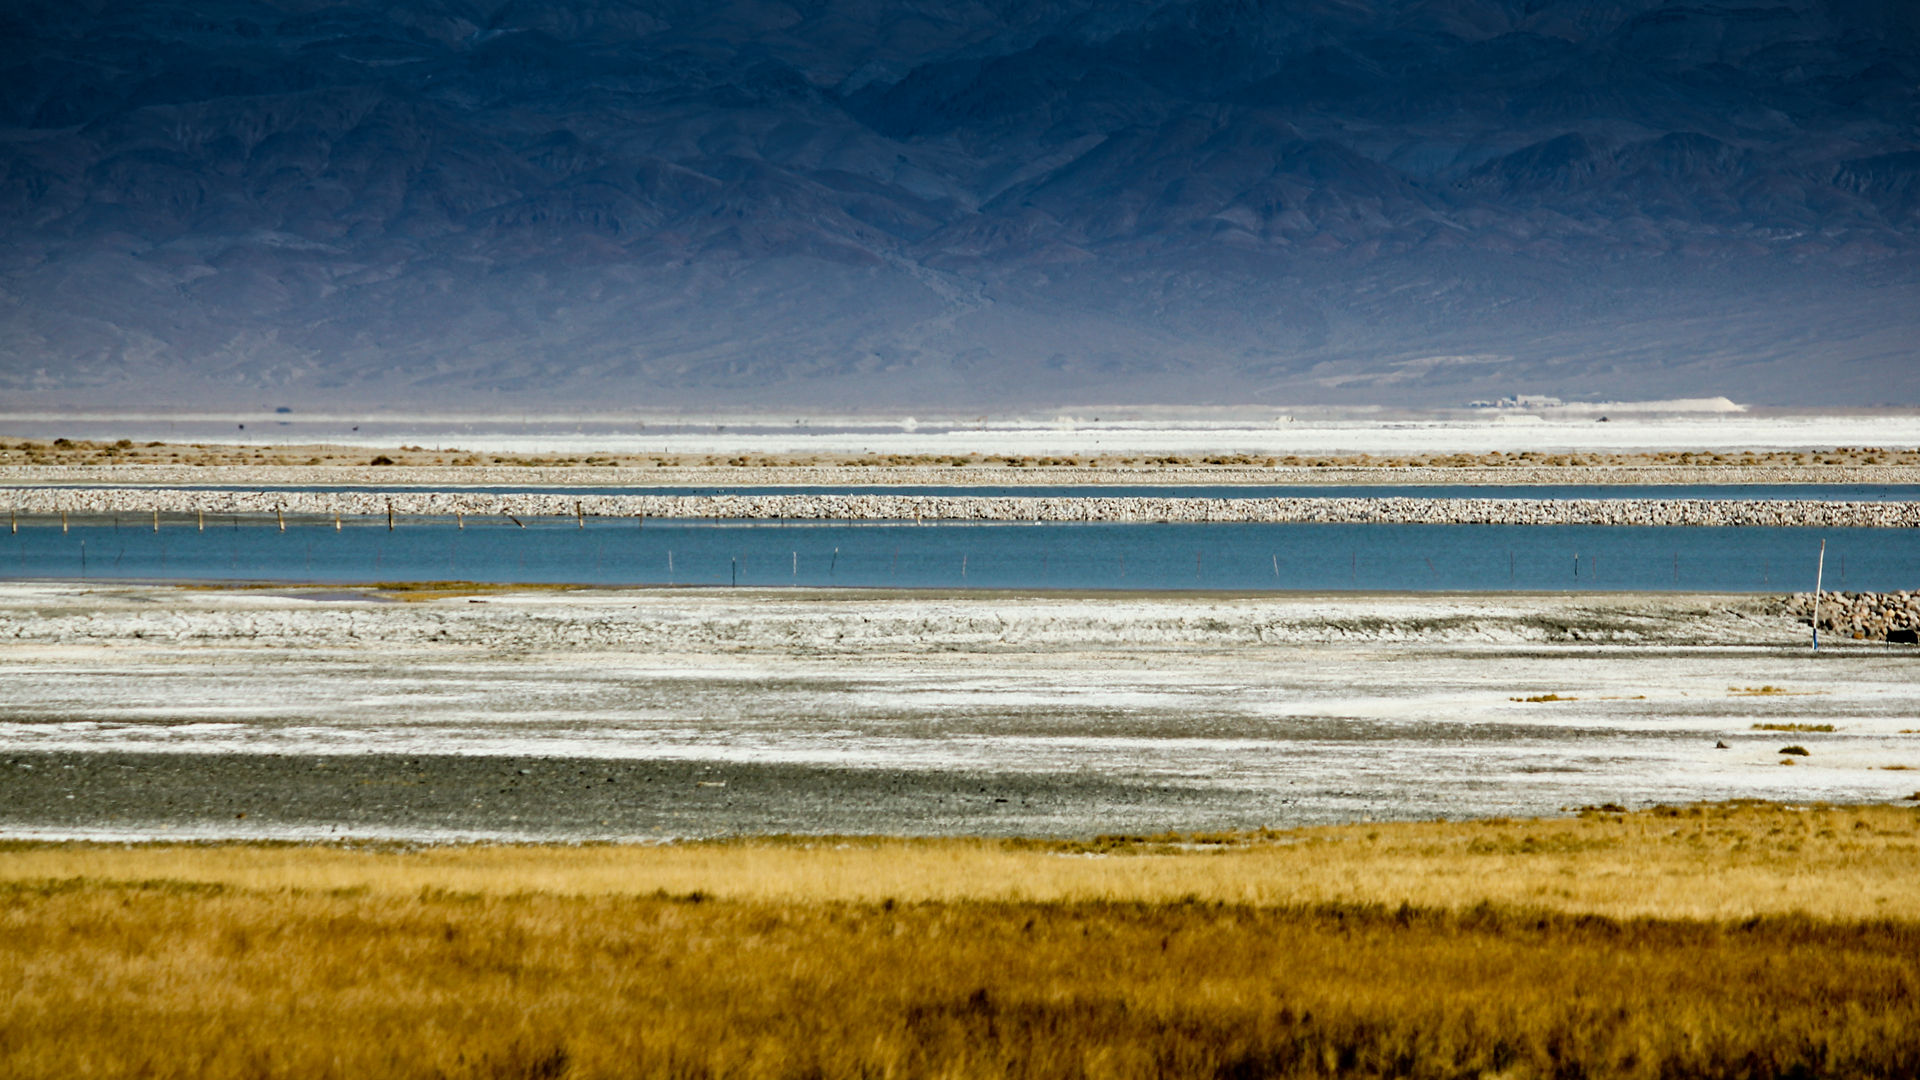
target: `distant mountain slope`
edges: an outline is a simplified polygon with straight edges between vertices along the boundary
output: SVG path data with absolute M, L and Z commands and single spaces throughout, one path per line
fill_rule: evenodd
M 918 0 L 664 0 L 24 2 L 0 12 L 0 394 L 14 402 L 582 402 L 640 407 L 981 406 L 1086 401 L 1450 404 L 1503 393 L 1660 398 L 1717 395 L 1770 404 L 1920 403 L 1920 4 L 1884 0 L 1620 0 Z

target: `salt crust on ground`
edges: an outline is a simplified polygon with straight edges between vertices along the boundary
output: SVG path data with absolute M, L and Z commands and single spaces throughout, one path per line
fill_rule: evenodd
M 346 827 L 355 835 L 622 839 L 766 832 L 1076 835 L 1160 828 L 1226 828 L 1379 818 L 1553 813 L 1563 806 L 1745 797 L 1806 801 L 1897 801 L 1920 784 L 1920 711 L 1920 648 L 1840 642 L 1814 652 L 1777 597 L 1689 595 L 1093 595 L 782 590 L 500 590 L 423 598 L 346 589 L 234 590 L 33 582 L 0 587 L 0 742 L 48 788 L 10 803 L 0 788 L 0 833 L 23 836 L 313 837 Z M 1834 726 L 1833 732 L 1755 730 L 1755 724 Z M 1777 751 L 1791 743 L 1812 751 L 1785 768 Z M 165 792 L 165 805 L 140 803 L 136 790 Z M 300 806 L 274 799 L 302 784 Z
M 539 487 L 574 486 L 615 487 L 893 486 L 1226 485 L 1587 485 L 1920 484 L 1920 468 L 1899 465 L 1371 467 L 1204 466 L 1142 467 L 1051 466 L 1040 468 L 905 466 L 687 466 L 658 468 L 519 466 L 360 466 L 238 465 L 174 466 L 157 464 L 96 466 L 0 466 L 0 483 L 11 485 L 119 485 Z

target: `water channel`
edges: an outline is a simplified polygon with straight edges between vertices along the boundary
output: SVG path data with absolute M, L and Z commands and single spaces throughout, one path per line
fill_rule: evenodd
M 131 515 L 22 519 L 0 538 L 0 580 L 44 579 L 303 582 L 458 581 L 600 585 L 715 585 L 1078 590 L 1344 590 L 1377 591 L 1536 590 L 1804 591 L 1812 588 L 1821 541 L 1827 542 L 1826 587 L 1874 591 L 1913 588 L 1920 580 L 1920 539 L 1907 529 L 1251 523 L 940 523 L 615 519 L 400 519 L 391 529 L 384 517 L 334 519 L 166 515 Z

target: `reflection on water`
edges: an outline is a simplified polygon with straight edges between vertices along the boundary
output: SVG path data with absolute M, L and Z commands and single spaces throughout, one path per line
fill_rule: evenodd
M 413 519 L 389 530 L 384 519 L 329 521 L 229 518 L 152 520 L 131 515 L 63 526 L 40 518 L 0 537 L 0 578 L 311 581 L 315 582 L 457 580 L 534 583 L 1062 589 L 1279 590 L 1610 590 L 1805 591 L 1812 587 L 1820 542 L 1827 541 L 1827 587 L 1887 591 L 1920 583 L 1920 546 L 1906 529 L 1865 529 L 1243 523 L 1134 524 L 1106 523 L 765 523 L 613 519 L 504 521 Z

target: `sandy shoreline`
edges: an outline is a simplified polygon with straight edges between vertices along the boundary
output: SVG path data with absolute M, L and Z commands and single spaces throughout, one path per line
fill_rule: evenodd
M 407 594 L 348 588 L 219 590 L 45 583 L 0 586 L 0 832 L 11 836 L 301 838 L 341 834 L 419 838 L 630 839 L 785 832 L 1086 836 L 1094 833 L 1558 812 L 1562 806 L 1738 799 L 1900 801 L 1920 785 L 1920 701 L 1920 649 L 1839 641 L 1814 654 L 1780 598 L 1681 594 L 1376 596 L 963 595 L 805 590 L 476 590 Z

